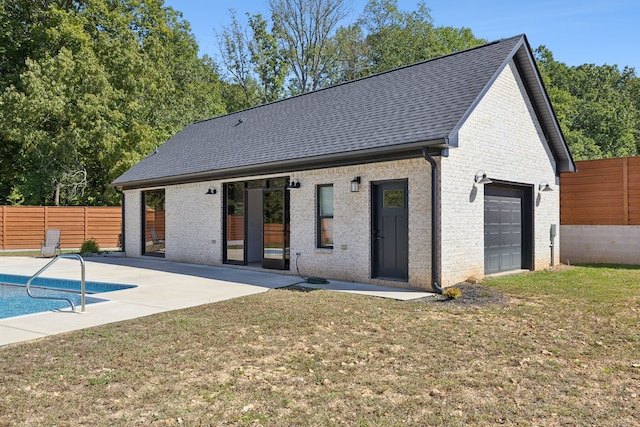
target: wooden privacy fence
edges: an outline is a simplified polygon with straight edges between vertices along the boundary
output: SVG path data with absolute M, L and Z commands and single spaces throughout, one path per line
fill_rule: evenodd
M 561 225 L 640 225 L 640 157 L 607 159 L 576 162 L 577 173 L 561 173 L 560 189 Z
M 120 237 L 122 230 L 122 211 L 120 207 L 66 207 L 32 206 L 0 206 L 0 250 L 27 249 L 39 249 L 47 229 L 61 229 L 61 249 L 79 249 L 84 241 L 90 239 L 95 239 L 101 248 L 116 248 L 120 246 Z

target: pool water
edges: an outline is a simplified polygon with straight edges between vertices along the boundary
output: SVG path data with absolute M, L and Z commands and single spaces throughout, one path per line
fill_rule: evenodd
M 70 305 L 67 301 L 57 300 L 45 300 L 30 298 L 26 291 L 26 283 L 29 277 L 17 275 L 0 274 L 0 319 L 48 311 L 59 310 L 70 311 Z M 80 280 L 55 279 L 39 277 L 32 282 L 31 291 L 34 296 L 59 297 L 69 299 L 78 307 L 81 305 Z M 136 287 L 135 285 L 128 285 L 86 281 L 85 286 L 87 294 L 108 292 Z M 87 296 L 85 298 L 86 305 L 109 300 Z
M 0 284 L 0 319 L 41 312 L 58 310 L 71 311 L 71 306 L 67 301 L 59 300 L 51 300 L 35 299 L 28 296 L 25 286 L 18 285 Z M 81 303 L 81 297 L 79 293 L 35 287 L 31 287 L 31 291 L 34 296 L 59 297 L 69 299 L 73 302 L 76 307 L 80 307 Z M 103 302 L 108 300 L 92 297 L 85 297 L 85 304 L 90 304 L 98 302 Z
M 80 292 L 81 284 L 79 280 L 59 279 L 55 278 L 37 277 L 31 284 L 31 286 L 37 286 L 49 288 Z M 135 285 L 109 283 L 103 282 L 85 281 L 85 289 L 87 294 L 108 292 L 136 287 Z M 0 273 L 0 283 L 20 285 L 25 285 L 30 276 L 17 275 L 11 274 L 4 274 Z

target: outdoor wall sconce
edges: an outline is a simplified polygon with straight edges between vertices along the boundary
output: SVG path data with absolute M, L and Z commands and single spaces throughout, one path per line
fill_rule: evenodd
M 485 172 L 481 170 L 477 171 L 474 177 L 474 183 L 483 185 L 485 184 L 489 184 L 493 182 L 492 180 L 488 178 Z
M 549 192 L 553 191 L 553 188 L 551 188 L 548 182 L 543 180 L 543 181 L 540 182 L 539 187 L 539 192 Z
M 217 194 L 217 189 L 213 188 L 209 188 L 207 192 L 206 191 L 205 195 L 213 195 Z
M 290 184 L 287 188 L 289 190 L 293 189 L 297 189 L 300 188 L 301 184 L 299 181 L 292 180 Z
M 359 192 L 359 187 L 361 182 L 361 178 L 360 176 L 356 176 L 351 182 L 351 192 Z

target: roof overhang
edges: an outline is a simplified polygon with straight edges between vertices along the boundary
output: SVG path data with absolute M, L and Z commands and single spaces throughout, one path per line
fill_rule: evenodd
M 523 41 L 514 55 L 513 59 L 517 69 L 523 78 L 527 92 L 532 101 L 533 107 L 542 126 L 544 134 L 551 146 L 553 154 L 557 164 L 557 173 L 564 172 L 576 172 L 575 164 L 566 142 L 547 92 L 542 81 L 541 76 L 526 37 L 523 37 Z
M 572 157 L 565 140 L 548 95 L 543 83 L 531 49 L 525 35 L 521 35 L 521 41 L 514 48 L 512 52 L 478 96 L 448 137 L 451 145 L 458 147 L 458 132 L 466 120 L 507 65 L 513 61 L 520 75 L 537 117 L 556 163 L 556 173 L 559 177 L 560 172 L 575 172 L 576 168 Z
M 392 146 L 319 156 L 294 159 L 277 162 L 264 163 L 234 168 L 211 170 L 194 173 L 120 183 L 114 182 L 111 186 L 124 189 L 134 189 L 183 184 L 206 181 L 220 180 L 224 179 L 228 180 L 252 176 L 280 174 L 335 167 L 340 167 L 417 158 L 423 158 L 423 147 L 451 148 L 446 138 Z

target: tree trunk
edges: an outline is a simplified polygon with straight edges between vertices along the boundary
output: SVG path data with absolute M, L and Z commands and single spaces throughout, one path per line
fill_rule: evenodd
M 54 202 L 55 206 L 59 206 L 60 201 L 61 183 L 57 183 L 56 186 L 54 196 Z

